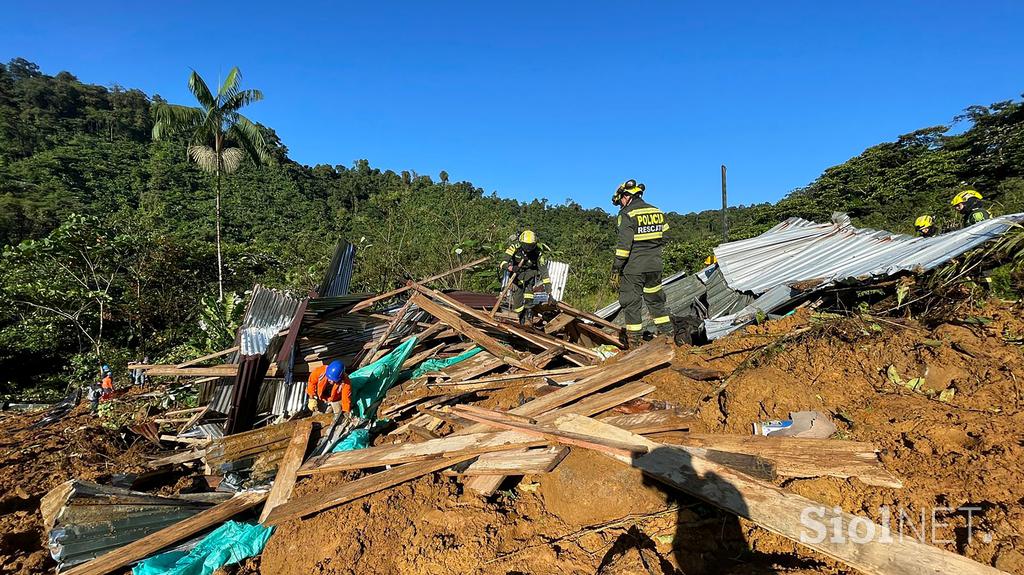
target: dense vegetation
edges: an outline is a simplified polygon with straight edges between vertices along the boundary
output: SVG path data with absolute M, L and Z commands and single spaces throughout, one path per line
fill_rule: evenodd
M 0 66 L 0 244 L 5 246 L 0 265 L 0 394 L 61 388 L 92 378 L 99 361 L 122 367 L 128 360 L 184 358 L 223 347 L 241 310 L 244 293 L 256 282 L 303 292 L 316 286 L 339 237 L 359 245 L 355 289 L 376 291 L 392 287 L 407 277 L 422 277 L 500 250 L 511 234 L 526 226 L 535 229 L 557 258 L 571 264 L 573 272 L 567 299 L 590 308 L 613 299 L 607 280 L 614 237 L 614 222 L 606 211 L 539 199 L 526 204 L 489 194 L 467 182 L 374 168 L 365 159 L 346 165 L 303 166 L 290 160 L 285 146 L 271 129 L 261 126 L 273 160 L 259 167 L 246 160 L 223 184 L 222 224 L 226 299 L 218 303 L 215 245 L 214 179 L 189 162 L 184 139 L 152 140 L 153 108 L 164 101 L 136 90 L 83 84 L 67 71 L 49 77 L 28 61 L 18 58 Z M 1024 210 L 1024 103 L 1005 102 L 969 108 L 953 125 L 924 129 L 869 149 L 778 202 L 729 209 L 731 238 L 751 237 L 791 215 L 826 221 L 833 211 L 848 211 L 858 224 L 908 232 L 914 216 L 926 211 L 951 219 L 948 198 L 963 184 L 977 185 L 998 213 Z M 720 215 L 710 212 L 671 215 L 672 241 L 666 252 L 669 271 L 696 268 L 720 239 Z M 496 289 L 495 273 L 489 268 L 453 280 L 470 289 Z

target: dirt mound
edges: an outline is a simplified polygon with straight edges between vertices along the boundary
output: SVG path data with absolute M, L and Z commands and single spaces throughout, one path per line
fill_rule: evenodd
M 915 529 L 931 543 L 1013 573 L 1024 574 L 1020 525 L 1024 525 L 1024 451 L 1020 430 L 1024 422 L 1017 373 L 1024 375 L 1022 348 L 1004 342 L 1003 334 L 1024 332 L 1024 323 L 1012 308 L 996 306 L 981 314 L 990 322 L 972 326 L 944 324 L 931 329 L 914 323 L 852 319 L 818 321 L 807 311 L 743 331 L 704 348 L 679 348 L 673 367 L 650 374 L 644 380 L 659 387 L 650 397 L 697 410 L 692 431 L 750 434 L 753 421 L 786 418 L 791 411 L 814 409 L 829 414 L 839 427 L 838 438 L 871 442 L 880 450 L 885 467 L 905 481 L 904 489 L 887 489 L 834 478 L 780 480 L 780 484 L 806 497 L 884 522 L 887 509 L 894 531 L 901 516 L 906 537 L 915 537 Z M 531 573 L 852 573 L 849 569 L 703 503 L 647 483 L 636 471 L 575 448 L 567 459 L 551 474 L 529 478 L 489 500 L 460 492 L 456 482 L 429 477 L 277 528 L 262 557 L 239 568 L 240 573 L 343 573 L 426 574 L 458 572 L 486 574 Z M 695 381 L 675 371 L 684 366 L 733 373 L 719 396 L 720 381 Z M 890 364 L 904 378 L 924 377 L 926 384 L 916 391 L 897 385 L 886 376 Z M 345 479 L 324 477 L 299 485 L 299 494 L 320 491 Z M 495 407 L 512 407 L 521 401 L 517 393 L 492 396 Z M 956 389 L 950 402 L 937 401 L 937 391 Z
M 120 434 L 99 425 L 86 406 L 81 405 L 63 419 L 42 429 L 31 429 L 30 425 L 40 418 L 39 414 L 15 414 L 0 418 L 0 528 L 0 574 L 52 573 L 56 565 L 46 549 L 46 538 L 39 509 L 40 498 L 53 487 L 72 478 L 108 483 L 113 473 L 128 473 L 145 471 L 140 465 L 147 446 L 140 444 L 126 446 Z

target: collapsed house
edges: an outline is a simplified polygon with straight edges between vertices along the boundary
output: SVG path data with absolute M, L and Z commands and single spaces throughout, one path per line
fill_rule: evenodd
M 257 286 L 233 348 L 176 366 L 135 366 L 156 377 L 194 378 L 202 386 L 200 407 L 180 411 L 153 424 L 185 423 L 172 434 L 156 436 L 156 444 L 185 446 L 163 452 L 147 463 L 153 471 L 192 466 L 227 500 L 147 499 L 145 493 L 115 492 L 83 484 L 67 484 L 47 497 L 54 555 L 70 575 L 107 574 L 176 547 L 206 550 L 223 544 L 210 529 L 258 508 L 254 538 L 266 541 L 273 526 L 308 517 L 423 476 L 440 473 L 481 496 L 494 494 L 507 478 L 553 471 L 571 449 L 586 449 L 642 471 L 648 476 L 867 573 L 994 573 L 999 572 L 956 554 L 911 539 L 894 542 L 806 541 L 800 536 L 801 511 L 818 503 L 770 483 L 775 477 L 854 477 L 871 485 L 897 490 L 903 483 L 883 466 L 873 445 L 852 441 L 711 435 L 664 444 L 651 434 L 689 430 L 693 412 L 642 400 L 657 388 L 640 378 L 672 363 L 676 349 L 664 337 L 627 352 L 615 305 L 591 314 L 555 299 L 538 304 L 535 324 L 522 326 L 513 314 L 500 310 L 495 295 L 432 290 L 430 282 L 484 263 L 485 258 L 379 295 L 347 293 L 356 251 L 341 242 L 319 292 L 303 299 Z M 664 283 L 673 315 L 701 312 L 707 337 L 719 338 L 764 314 L 785 310 L 827 286 L 931 269 L 998 236 L 1024 217 L 1016 214 L 927 240 L 853 228 L 844 217 L 823 225 L 793 218 L 755 238 L 717 247 L 718 263 L 695 274 L 670 277 Z M 335 358 L 345 359 L 353 387 L 353 417 L 303 413 L 305 375 Z M 78 514 L 81 503 L 113 496 L 145 509 L 145 529 L 116 505 Z M 299 495 L 295 486 L 311 477 L 353 472 L 360 475 L 318 492 Z M 479 405 L 493 392 L 519 392 L 519 405 L 505 411 Z M 823 520 L 846 528 L 866 520 L 834 507 Z M 556 295 L 563 292 L 568 271 L 557 274 Z M 636 402 L 646 405 L 637 411 L 614 409 Z M 223 357 L 228 363 L 198 366 Z

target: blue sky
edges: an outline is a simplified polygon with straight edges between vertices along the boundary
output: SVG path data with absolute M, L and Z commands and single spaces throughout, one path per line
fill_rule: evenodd
M 720 201 L 719 164 L 728 164 L 731 204 L 774 201 L 869 146 L 921 127 L 945 123 L 966 106 L 1016 98 L 1024 91 L 1024 2 L 986 2 L 452 2 L 195 3 L 19 2 L 6 5 L 0 25 L 0 61 L 19 56 L 35 61 L 50 75 L 66 69 L 87 82 L 135 87 L 177 103 L 191 103 L 185 82 L 191 67 L 212 81 L 236 64 L 242 69 L 245 85 L 262 89 L 267 99 L 249 109 L 249 116 L 276 129 L 297 162 L 347 164 L 364 157 L 377 167 L 436 175 L 440 170 L 506 197 L 564 199 L 606 208 L 616 184 L 632 176 L 647 184 L 649 202 L 681 212 L 717 207 Z

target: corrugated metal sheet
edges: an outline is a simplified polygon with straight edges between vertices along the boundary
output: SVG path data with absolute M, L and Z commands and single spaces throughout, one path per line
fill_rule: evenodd
M 980 222 L 969 227 L 930 238 L 919 238 L 877 230 L 854 228 L 843 214 L 836 214 L 834 223 L 816 224 L 804 220 L 792 219 L 755 238 L 720 245 L 714 251 L 729 288 L 760 294 L 777 285 L 821 279 L 821 287 L 852 279 L 860 281 L 906 271 L 927 271 L 1005 233 L 1012 225 L 1024 221 L 1024 214 L 1007 215 Z
M 251 300 L 244 317 L 239 332 L 240 337 L 239 341 L 241 355 L 252 355 L 265 353 L 268 349 L 272 340 L 279 332 L 290 324 L 300 303 L 300 299 L 280 291 L 264 287 L 258 284 L 254 287 Z
M 567 263 L 556 261 L 548 261 L 548 274 L 551 280 L 552 290 L 552 295 L 556 300 L 561 301 L 564 295 L 569 275 L 570 267 Z
M 704 328 L 708 339 L 712 340 L 720 338 L 737 329 L 754 321 L 759 311 L 768 314 L 790 302 L 801 293 L 787 285 L 780 285 L 769 290 L 754 301 L 737 312 L 704 320 Z
M 329 266 L 318 290 L 319 297 L 329 297 L 344 296 L 348 294 L 353 271 L 356 252 L 356 247 L 342 238 L 338 243 Z

